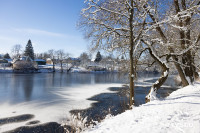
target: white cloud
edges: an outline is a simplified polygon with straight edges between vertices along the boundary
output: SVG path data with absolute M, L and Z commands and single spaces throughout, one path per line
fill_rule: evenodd
M 84 40 L 82 36 L 74 34 L 64 34 L 52 32 L 47 31 L 38 29 L 30 28 L 15 28 L 11 27 L 11 28 L 4 29 L 0 29 L 0 53 L 3 53 L 10 52 L 13 45 L 17 44 L 21 44 L 24 48 L 27 43 L 28 39 L 31 39 L 34 49 L 35 53 L 39 53 L 47 51 L 49 49 L 56 49 L 54 50 L 62 49 L 76 57 L 80 55 L 80 53 L 81 53 L 87 49 L 86 46 L 87 42 Z
M 15 31 L 20 32 L 32 34 L 37 35 L 42 35 L 56 37 L 65 37 L 68 35 L 53 32 L 45 31 L 46 30 L 34 29 L 29 28 L 25 29 L 14 29 Z

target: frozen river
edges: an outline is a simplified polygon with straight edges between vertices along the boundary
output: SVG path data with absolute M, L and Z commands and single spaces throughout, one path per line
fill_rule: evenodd
M 26 74 L 6 74 L 0 73 L 0 119 L 5 117 L 16 116 L 24 114 L 34 114 L 34 120 L 38 120 L 42 123 L 54 121 L 60 123 L 65 122 L 69 114 L 69 110 L 80 109 L 84 109 L 90 107 L 91 103 L 94 103 L 95 101 L 86 100 L 95 95 L 102 93 L 115 93 L 107 89 L 110 87 L 120 87 L 128 81 L 128 76 L 126 75 L 115 73 L 96 73 L 91 74 L 79 73 L 68 73 L 70 74 L 62 73 L 48 73 Z M 144 98 L 150 87 L 151 83 L 144 81 L 147 80 L 151 80 L 158 77 L 156 75 L 146 75 L 141 77 L 137 83 L 138 87 L 136 89 L 136 97 L 138 104 L 144 103 Z M 26 122 L 12 123 L 10 124 L 0 125 L 0 131 L 5 131 L 8 129 L 13 129 L 17 127 L 26 125 L 27 121 Z
M 126 83 L 127 80 L 122 76 L 120 77 L 118 73 L 112 74 L 87 74 L 73 73 L 69 74 L 63 73 L 54 73 L 56 74 L 50 73 L 28 74 L 5 74 L 1 73 L 0 76 L 0 103 L 2 103 L 6 101 L 10 103 L 11 105 L 17 103 L 34 101 L 35 100 L 44 102 L 48 102 L 52 100 L 54 101 L 56 99 L 60 102 L 59 100 L 60 96 L 55 94 L 62 90 L 69 90 L 73 88 L 80 88 L 88 86 L 88 87 L 93 86 L 94 90 L 96 89 L 94 85 L 100 84 L 98 85 L 113 84 L 119 84 Z

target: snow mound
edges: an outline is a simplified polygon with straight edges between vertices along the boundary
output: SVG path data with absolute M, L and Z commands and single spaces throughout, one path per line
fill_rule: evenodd
M 145 132 L 154 133 L 199 133 L 200 131 L 200 86 L 199 82 L 194 84 L 178 90 L 174 92 L 168 97 L 164 100 L 155 100 L 149 103 L 142 105 L 138 107 L 135 107 L 131 110 L 129 110 L 117 116 L 106 119 L 93 128 L 84 132 L 101 133 L 120 133 L 124 132 L 129 133 L 143 133 Z

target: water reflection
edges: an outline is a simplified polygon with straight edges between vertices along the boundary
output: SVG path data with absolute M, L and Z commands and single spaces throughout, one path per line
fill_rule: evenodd
M 22 79 L 23 83 L 22 81 L 22 85 L 24 92 L 23 90 L 24 93 L 25 101 L 30 101 L 31 99 L 32 93 L 34 86 L 34 82 L 33 84 L 34 79 L 34 75 L 32 76 L 33 75 L 29 75 L 27 76 L 23 76 Z
M 128 74 L 110 73 L 84 74 L 86 73 L 68 73 L 70 74 L 62 73 L 42 73 L 38 74 L 0 74 L 0 103 L 7 101 L 14 104 L 17 103 L 28 101 L 34 101 L 34 100 L 46 102 L 45 101 L 53 100 L 55 101 L 61 98 L 57 95 L 54 93 L 60 89 L 68 90 L 71 87 L 76 87 L 84 85 L 102 84 L 115 83 L 128 83 Z M 142 102 L 143 103 L 144 102 L 144 98 L 148 92 L 149 88 L 151 87 L 141 87 L 141 86 L 135 88 L 135 95 L 136 93 L 135 99 L 137 99 L 138 103 Z M 144 75 L 140 74 L 140 79 L 142 78 L 153 77 L 159 77 L 159 75 L 149 74 Z M 169 82 L 171 86 L 173 86 L 173 82 L 169 77 Z M 155 82 L 156 80 L 155 78 L 154 80 L 150 80 L 150 82 Z M 161 90 L 161 95 L 164 91 Z M 140 84 L 142 84 L 141 81 Z
M 119 78 L 117 73 L 113 74 L 107 74 L 103 73 L 95 74 L 86 74 L 74 73 L 70 74 L 62 73 L 41 73 L 39 74 L 0 74 L 0 102 L 3 102 L 8 101 L 11 103 L 17 103 L 27 101 L 39 100 L 43 101 L 47 101 L 50 99 L 54 99 L 58 98 L 58 96 L 53 94 L 53 93 L 61 88 L 69 89 L 67 88 L 70 87 L 81 85 L 85 85 L 110 83 L 125 83 L 124 80 L 127 77 L 121 77 Z

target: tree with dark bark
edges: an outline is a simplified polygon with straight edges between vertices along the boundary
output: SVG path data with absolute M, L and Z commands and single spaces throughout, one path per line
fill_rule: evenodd
M 137 15 L 139 11 L 135 7 L 139 4 L 139 1 L 129 0 L 119 0 L 115 1 L 111 0 L 100 1 L 96 0 L 86 0 L 87 8 L 82 10 L 82 17 L 79 24 L 80 28 L 84 29 L 86 37 L 93 40 L 91 41 L 92 45 L 92 50 L 101 49 L 105 50 L 109 52 L 116 51 L 129 55 L 130 64 L 129 64 L 130 94 L 130 108 L 134 103 L 134 76 L 136 72 L 135 69 L 136 69 L 135 65 L 136 61 L 134 54 L 136 53 L 136 49 L 140 43 L 139 39 L 143 30 L 144 26 L 143 22 L 144 22 L 146 15 L 142 16 Z
M 194 28 L 199 29 L 199 26 L 195 27 L 193 26 L 199 25 L 199 12 L 198 10 L 199 6 L 197 0 L 180 0 L 182 1 L 174 0 L 167 4 L 171 6 L 167 8 L 162 7 L 163 1 L 159 0 L 156 2 L 152 2 L 149 0 L 143 6 L 149 16 L 148 22 L 148 33 L 152 33 L 150 37 L 147 33 L 146 40 L 151 40 L 154 44 L 156 43 L 159 48 L 156 52 L 160 54 L 160 57 L 169 57 L 171 62 L 173 62 L 178 72 L 182 82 L 182 86 L 186 86 L 193 82 L 195 77 L 197 78 L 198 76 L 196 69 L 194 60 L 196 51 L 199 46 L 198 46 L 200 34 L 194 30 Z M 186 80 L 188 76 L 190 80 Z M 162 8 L 162 13 L 160 9 L 158 8 Z M 162 51 L 165 50 L 165 52 Z
M 82 14 L 82 18 L 80 22 L 80 27 L 84 29 L 87 38 L 92 39 L 92 49 L 102 49 L 108 51 L 113 51 L 115 50 L 129 56 L 130 68 L 129 66 L 130 78 L 129 86 L 130 88 L 130 105 L 133 105 L 134 101 L 134 80 L 136 76 L 137 65 L 143 52 L 147 51 L 154 61 L 160 66 L 162 75 L 153 85 L 147 97 L 147 101 L 149 101 L 165 81 L 167 79 L 172 62 L 173 63 L 181 79 L 183 87 L 189 85 L 189 83 L 194 81 L 194 77 L 197 75 L 196 70 L 197 65 L 195 64 L 196 54 L 199 49 L 199 43 L 200 37 L 199 30 L 200 22 L 199 16 L 200 12 L 199 10 L 200 6 L 198 0 L 171 0 L 173 1 L 164 0 L 115 0 L 117 1 L 109 0 L 100 1 L 96 0 L 86 0 L 87 8 L 83 9 Z M 189 76 L 190 81 L 187 80 Z

